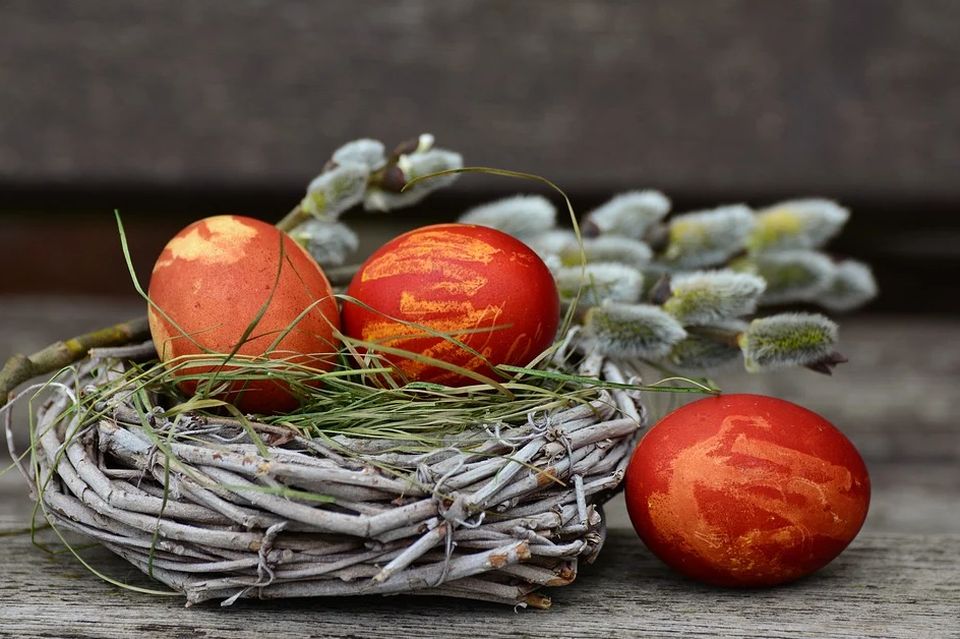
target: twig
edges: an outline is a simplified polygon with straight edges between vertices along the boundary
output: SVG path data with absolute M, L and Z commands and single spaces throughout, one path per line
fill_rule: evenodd
M 107 411 L 83 411 L 70 389 L 117 380 L 124 363 L 108 359 L 106 367 L 90 360 L 78 366 L 71 386 L 51 385 L 52 397 L 38 413 L 32 472 L 49 522 L 91 537 L 185 596 L 189 604 L 218 597 L 228 604 L 239 598 L 419 592 L 538 607 L 549 606 L 549 598 L 532 592 L 543 585 L 564 585 L 575 578 L 578 557 L 592 558 L 605 538 L 599 506 L 619 484 L 640 424 L 628 414 L 635 395 L 596 389 L 592 401 L 548 413 L 531 413 L 526 420 L 449 436 L 441 449 L 419 454 L 394 452 L 401 442 L 366 440 L 345 435 L 335 438 L 337 452 L 279 426 L 251 423 L 249 432 L 237 420 L 182 414 L 174 421 L 162 417 L 138 395 L 116 388 Z M 618 369 L 597 362 L 604 376 L 623 379 Z M 250 439 L 257 430 L 268 444 L 264 455 Z M 334 499 L 317 502 L 318 493 Z
M 149 328 L 146 316 L 69 339 L 56 342 L 29 356 L 18 354 L 9 358 L 0 372 L 0 407 L 9 400 L 10 395 L 17 386 L 36 377 L 52 373 L 78 361 L 85 357 L 91 348 L 120 346 L 128 344 L 132 341 L 140 341 L 149 337 Z

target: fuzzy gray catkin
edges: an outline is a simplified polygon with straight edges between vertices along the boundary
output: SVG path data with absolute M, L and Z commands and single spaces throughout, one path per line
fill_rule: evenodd
M 592 225 L 599 233 L 638 239 L 642 239 L 649 228 L 663 219 L 670 210 L 670 201 L 662 192 L 651 190 L 625 192 L 615 196 L 609 201 L 587 214 L 583 225 L 588 228 Z
M 664 261 L 675 268 L 683 269 L 702 268 L 721 264 L 742 250 L 746 240 L 754 225 L 754 216 L 746 205 L 728 205 L 705 211 L 687 213 L 675 216 L 669 221 L 668 244 L 663 255 Z
M 582 249 L 588 263 L 599 262 L 611 262 L 620 263 L 636 268 L 641 268 L 649 264 L 653 256 L 652 251 L 648 245 L 642 242 L 625 237 L 609 236 L 603 236 L 596 238 L 582 239 Z M 581 263 L 581 247 L 576 243 L 566 245 L 560 252 L 560 257 L 564 264 L 570 266 Z
M 337 164 L 358 164 L 364 166 L 371 172 L 384 166 L 387 160 L 384 144 L 378 140 L 368 139 L 358 139 L 343 145 L 334 152 L 331 159 Z
M 704 325 L 753 313 L 756 309 L 757 303 L 766 286 L 764 280 L 758 276 L 746 273 L 738 273 L 728 270 L 698 271 L 675 275 L 671 281 L 671 297 L 663 304 L 664 310 L 676 317 L 683 325 Z
M 304 246 L 314 259 L 323 267 L 339 266 L 345 263 L 348 257 L 356 251 L 359 245 L 359 238 L 351 229 L 342 223 L 318 219 L 311 219 L 295 228 L 290 234 L 297 242 Z
M 638 302 L 643 290 L 643 276 L 641 272 L 627 265 L 616 263 L 595 263 L 584 266 L 563 267 L 554 274 L 561 299 L 572 300 L 579 292 L 581 296 L 579 303 L 588 306 L 599 306 L 605 301 L 628 303 Z
M 584 333 L 592 348 L 601 354 L 620 357 L 660 359 L 668 355 L 675 344 L 688 335 L 681 325 L 671 316 L 657 306 L 644 304 L 635 304 L 631 305 L 609 303 L 602 306 L 592 308 L 587 312 L 584 324 Z
M 810 198 L 782 202 L 758 211 L 756 215 L 756 224 L 747 241 L 748 248 L 755 252 L 791 249 L 807 249 L 818 248 L 839 232 L 849 217 L 849 211 L 831 200 Z
M 753 273 L 766 281 L 766 289 L 761 298 L 762 304 L 779 304 L 803 301 L 815 301 L 818 295 L 826 290 L 834 276 L 835 268 L 832 260 L 825 255 L 814 251 L 802 250 L 791 250 L 756 255 L 737 265 L 739 270 Z
M 737 352 L 730 344 L 739 338 L 748 370 L 805 364 L 829 351 L 835 337 L 835 325 L 820 316 L 785 315 L 759 319 L 749 326 L 733 326 L 731 319 L 753 315 L 758 304 L 815 303 L 837 312 L 858 307 L 876 295 L 877 286 L 867 265 L 851 260 L 837 262 L 816 250 L 840 231 L 850 215 L 847 209 L 828 199 L 815 198 L 787 200 L 754 211 L 741 203 L 667 217 L 671 204 L 666 195 L 650 189 L 620 193 L 583 217 L 584 238 L 559 225 L 554 204 L 540 195 L 517 195 L 472 208 L 459 221 L 498 229 L 519 238 L 540 255 L 553 273 L 562 299 L 569 303 L 579 294 L 584 339 L 603 352 L 666 362 L 680 369 L 708 368 L 728 360 Z M 369 139 L 354 140 L 336 150 L 327 171 L 312 182 L 301 207 L 319 220 L 299 225 L 293 234 L 325 266 L 341 265 L 356 248 L 356 236 L 342 225 L 332 223 L 341 212 L 361 202 L 369 209 L 389 210 L 411 205 L 457 178 L 455 173 L 419 182 L 399 194 L 394 186 L 379 183 L 374 173 L 393 161 L 405 180 L 464 166 L 460 154 L 435 147 L 432 135 L 424 134 L 402 154 L 388 156 L 382 143 Z M 687 334 L 683 326 L 705 331 Z M 798 339 L 786 339 L 792 330 Z
M 472 208 L 459 217 L 459 222 L 491 227 L 523 240 L 536 237 L 553 229 L 556 223 L 556 210 L 553 204 L 544 197 L 537 195 L 516 195 Z
M 818 294 L 817 301 L 820 305 L 832 311 L 841 312 L 852 310 L 864 304 L 877 295 L 877 285 L 869 266 L 859 261 L 849 259 L 836 264 L 833 276 L 825 289 Z
M 837 325 L 823 315 L 804 313 L 785 313 L 768 317 L 754 319 L 739 340 L 745 363 L 746 369 L 751 372 L 758 372 L 794 366 L 802 366 L 812 364 L 830 355 L 837 340 Z
M 369 169 L 362 164 L 346 163 L 337 166 L 318 176 L 308 185 L 306 194 L 300 205 L 305 212 L 313 216 L 335 219 L 343 212 L 363 201 L 369 176 Z

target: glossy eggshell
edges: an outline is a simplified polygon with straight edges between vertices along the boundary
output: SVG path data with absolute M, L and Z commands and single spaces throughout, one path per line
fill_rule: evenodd
M 738 394 L 698 400 L 668 415 L 644 436 L 630 461 L 625 481 L 626 502 L 632 523 L 646 545 L 662 560 L 685 575 L 712 584 L 737 587 L 768 586 L 791 581 L 820 569 L 832 560 L 855 538 L 867 514 L 871 487 L 864 462 L 850 441 L 824 418 L 798 405 L 771 397 Z
M 489 376 L 495 373 L 483 362 L 524 366 L 553 343 L 559 322 L 559 301 L 554 279 L 545 264 L 529 247 L 505 233 L 486 227 L 463 224 L 442 224 L 417 229 L 393 239 L 374 253 L 354 276 L 347 293 L 369 307 L 345 301 L 343 315 L 345 333 L 351 337 L 422 355 Z M 397 355 L 384 355 L 409 380 L 429 381 L 453 386 L 475 383 L 472 379 L 439 366 Z M 395 320 L 411 322 L 453 336 L 484 356 L 477 356 L 451 342 Z M 457 333 L 466 329 L 482 329 L 474 333 Z
M 332 331 L 339 326 L 338 309 L 328 281 L 317 263 L 293 240 L 273 226 L 251 218 L 229 215 L 206 218 L 187 226 L 168 242 L 155 264 L 148 293 L 154 305 L 148 313 L 151 332 L 162 361 L 207 351 L 230 354 L 268 299 L 269 307 L 237 354 L 282 359 L 326 371 L 338 346 Z M 235 381 L 222 397 L 246 412 L 271 413 L 291 411 L 300 401 L 290 393 L 289 385 L 266 378 L 249 381 Z M 270 345 L 312 304 L 312 308 L 269 353 Z M 195 393 L 197 384 L 189 379 L 180 385 L 186 393 Z M 190 374 L 215 368 L 194 366 L 187 369 Z

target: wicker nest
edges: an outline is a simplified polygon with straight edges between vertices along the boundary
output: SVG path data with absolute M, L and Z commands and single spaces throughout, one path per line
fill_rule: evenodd
M 91 389 L 124 372 L 123 348 L 94 351 L 78 368 L 77 385 L 51 385 L 52 395 L 38 411 L 34 467 L 25 469 L 52 524 L 89 536 L 187 598 L 187 605 L 217 598 L 228 604 L 241 597 L 268 598 L 402 593 L 450 596 L 545 608 L 551 600 L 537 590 L 574 581 L 580 559 L 591 562 L 605 542 L 603 503 L 618 489 L 645 414 L 633 392 L 597 388 L 588 399 L 548 413 L 531 413 L 522 424 L 480 424 L 425 455 L 397 452 L 396 442 L 339 436 L 319 441 L 278 425 L 251 424 L 268 448 L 266 456 L 247 434 L 250 423 L 190 414 L 170 422 L 159 408 L 145 415 L 121 392 L 86 414 L 65 410 L 76 401 L 74 389 Z M 624 381 L 617 364 L 590 356 L 587 367 L 598 377 Z M 331 497 L 326 503 L 306 498 L 318 492 Z M 161 455 L 157 435 L 161 435 L 165 451 Z

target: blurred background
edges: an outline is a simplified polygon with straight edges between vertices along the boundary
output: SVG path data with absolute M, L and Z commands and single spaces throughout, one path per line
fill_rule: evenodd
M 960 531 L 960 432 L 952 399 L 960 382 L 960 299 L 956 285 L 960 263 L 960 5 L 948 0 L 728 1 L 352 1 L 48 2 L 0 2 L 0 358 L 35 350 L 50 341 L 142 313 L 124 264 L 112 211 L 121 211 L 141 279 L 171 235 L 196 218 L 231 211 L 275 222 L 295 204 L 335 147 L 355 137 L 375 137 L 392 144 L 429 130 L 442 146 L 463 153 L 467 163 L 536 172 L 563 186 L 581 212 L 626 189 L 659 188 L 671 196 L 676 211 L 737 201 L 760 205 L 791 196 L 834 197 L 853 211 L 852 221 L 831 249 L 872 263 L 882 295 L 857 315 L 841 319 L 842 350 L 853 360 L 829 379 L 802 369 L 756 378 L 738 372 L 719 378 L 725 389 L 769 392 L 818 410 L 849 434 L 865 455 L 874 478 L 875 500 L 868 526 L 881 531 Z M 386 214 L 347 214 L 368 252 L 386 238 L 429 221 L 449 220 L 474 203 L 537 187 L 503 179 L 468 175 L 412 210 Z

